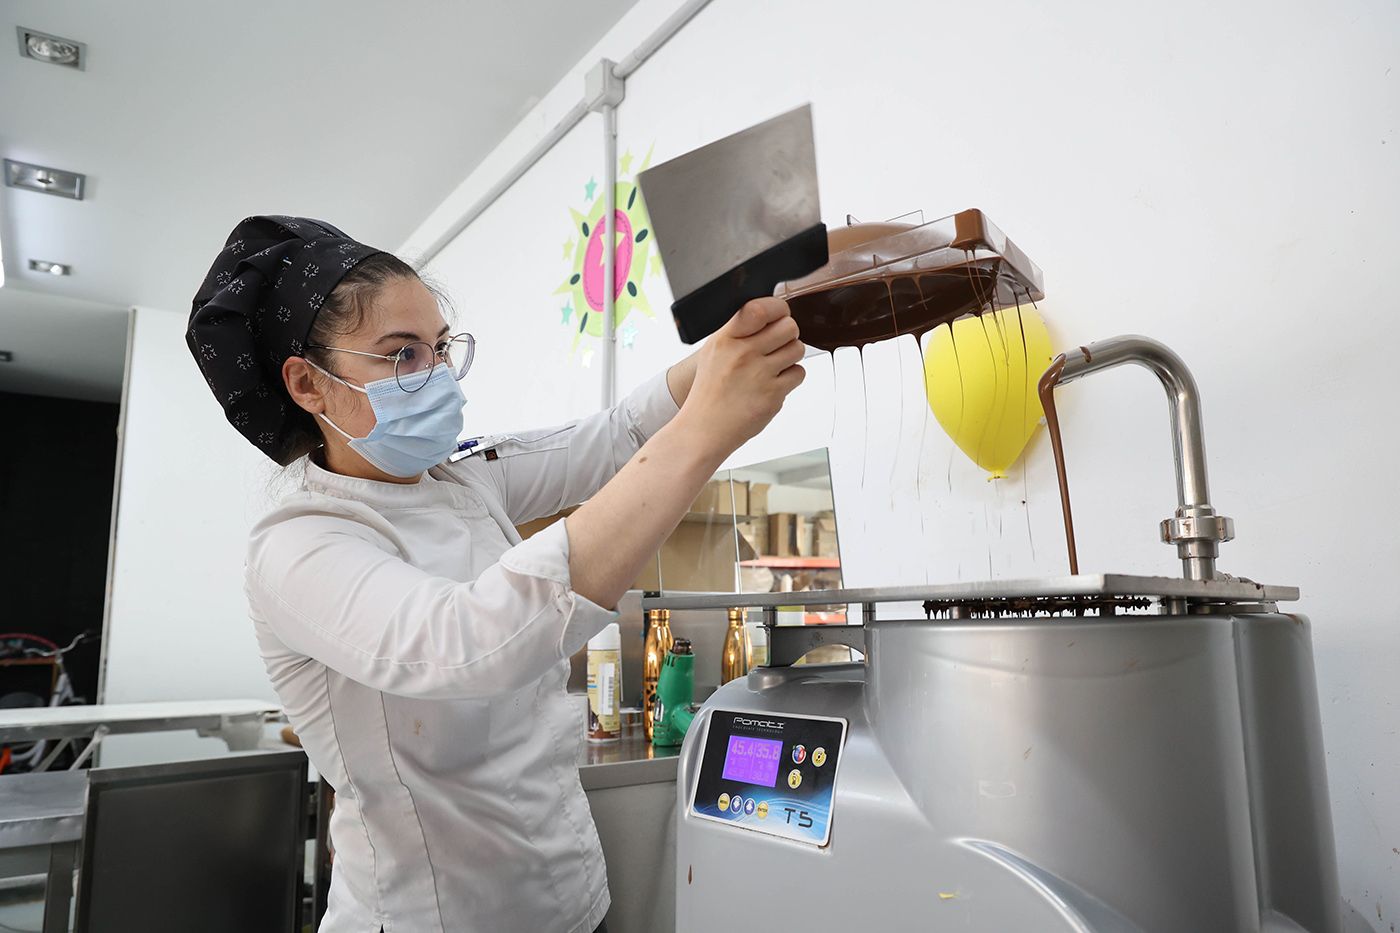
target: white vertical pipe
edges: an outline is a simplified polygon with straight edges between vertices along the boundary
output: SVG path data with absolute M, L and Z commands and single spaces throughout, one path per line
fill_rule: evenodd
M 604 130 L 604 171 L 605 203 L 603 227 L 604 246 L 603 341 L 603 365 L 602 408 L 611 408 L 615 403 L 617 378 L 616 373 L 617 346 L 615 328 L 615 291 L 616 245 L 615 215 L 616 211 L 617 159 L 616 108 L 606 104 L 601 111 Z

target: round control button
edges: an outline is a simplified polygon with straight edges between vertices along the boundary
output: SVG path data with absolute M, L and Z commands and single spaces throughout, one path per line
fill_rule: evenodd
M 821 767 L 825 762 L 827 757 L 826 750 L 822 747 L 817 747 L 812 754 L 812 763 L 817 767 Z
M 742 809 L 744 805 L 744 799 L 740 796 L 737 795 L 732 798 L 730 808 L 731 810 L 736 816 L 742 813 Z
M 802 781 L 802 775 L 799 769 L 792 769 L 788 776 L 788 783 L 790 788 L 795 789 L 799 787 Z
M 721 811 L 724 812 L 728 810 L 730 803 L 730 795 L 726 793 L 722 793 L 718 799 L 718 806 Z
M 768 802 L 764 801 L 757 804 L 756 811 L 757 815 L 760 820 L 766 819 L 769 811 L 769 807 Z
M 792 759 L 794 763 L 801 764 L 806 758 L 806 750 L 804 746 L 799 743 L 792 748 Z
M 755 802 L 751 797 L 745 801 L 744 810 L 745 814 L 752 814 L 755 812 L 756 806 Z

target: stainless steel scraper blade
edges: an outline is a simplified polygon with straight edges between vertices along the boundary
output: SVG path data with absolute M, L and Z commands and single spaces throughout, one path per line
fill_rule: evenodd
M 683 339 L 690 343 L 722 325 L 745 300 L 771 293 L 776 283 L 807 274 L 827 261 L 825 228 L 821 225 L 811 111 L 809 104 L 640 173 L 639 181 L 676 304 L 673 308 Z

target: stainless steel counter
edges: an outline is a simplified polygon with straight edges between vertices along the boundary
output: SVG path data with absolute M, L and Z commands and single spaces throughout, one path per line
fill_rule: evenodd
M 677 771 L 677 758 L 680 748 L 655 748 L 646 741 L 640 730 L 637 734 L 624 736 L 614 743 L 587 743 L 579 763 L 580 778 L 584 791 L 658 783 L 675 783 Z
M 75 841 L 82 835 L 87 789 L 87 771 L 68 772 L 61 772 L 0 776 L 0 848 L 8 849 Z
M 65 771 L 0 776 L 0 879 L 45 874 L 43 933 L 67 932 L 72 894 L 72 882 L 79 841 L 83 833 L 88 787 L 88 771 Z

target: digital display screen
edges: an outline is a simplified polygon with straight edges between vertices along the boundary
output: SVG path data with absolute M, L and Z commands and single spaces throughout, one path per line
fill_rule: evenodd
M 775 787 L 782 752 L 783 742 L 779 739 L 767 739 L 731 734 L 728 741 L 728 746 L 723 765 L 722 778 L 767 787 Z

